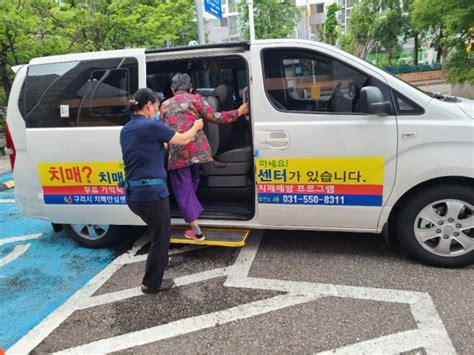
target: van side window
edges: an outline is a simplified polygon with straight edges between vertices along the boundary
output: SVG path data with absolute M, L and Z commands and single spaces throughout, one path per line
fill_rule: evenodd
M 326 55 L 302 49 L 265 49 L 263 53 L 264 80 L 266 92 L 269 99 L 278 110 L 285 111 L 328 113 L 361 113 L 359 100 L 361 88 L 365 86 L 378 86 L 387 100 L 391 100 L 387 86 L 378 80 L 363 73 L 348 65 Z
M 392 89 L 393 96 L 395 101 L 396 111 L 398 115 L 420 115 L 424 113 L 424 109 L 403 95 L 396 91 Z
M 138 89 L 138 64 L 135 58 L 115 58 L 113 59 L 66 62 L 29 66 L 26 81 L 24 118 L 28 128 L 124 125 L 129 119 L 127 108 L 128 101 L 132 93 Z

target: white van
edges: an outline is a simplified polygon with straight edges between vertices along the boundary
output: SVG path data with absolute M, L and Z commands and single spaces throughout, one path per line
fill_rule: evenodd
M 206 129 L 215 160 L 202 168 L 202 182 L 198 192 L 205 209 L 201 217 L 202 225 L 279 229 L 339 231 L 379 233 L 385 230 L 412 257 L 426 264 L 453 267 L 474 263 L 474 109 L 472 100 L 426 94 L 368 63 L 331 46 L 303 40 L 265 40 L 152 50 L 136 49 L 65 55 L 33 59 L 28 65 L 17 68 L 8 107 L 7 122 L 14 144 L 9 151 L 16 154 L 14 169 L 17 204 L 25 215 L 51 221 L 56 231 L 62 227 L 76 240 L 86 246 L 99 247 L 110 243 L 124 225 L 139 225 L 143 222 L 127 208 L 123 190 L 117 187 L 124 175 L 118 133 L 129 118 L 125 108 L 130 97 L 139 87 L 149 87 L 166 95 L 171 77 L 175 72 L 188 72 L 192 77 L 196 91 L 209 98 L 218 111 L 236 108 L 249 95 L 251 114 L 231 125 L 218 126 L 207 124 Z M 172 223 L 183 223 L 175 206 Z

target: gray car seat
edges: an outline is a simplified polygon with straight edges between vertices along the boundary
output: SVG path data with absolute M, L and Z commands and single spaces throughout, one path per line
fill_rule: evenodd
M 204 164 L 203 169 L 204 173 L 207 177 L 207 182 L 208 186 L 226 186 L 230 187 L 247 186 L 250 184 L 249 175 L 251 167 L 252 158 L 252 154 L 250 141 L 245 139 L 237 140 L 233 139 L 232 128 L 232 124 L 226 124 L 218 125 L 206 120 L 205 129 L 214 159 L 213 163 Z M 217 112 L 228 110 L 235 109 L 235 102 L 233 98 L 233 89 L 231 85 L 227 84 L 221 84 L 214 91 L 215 95 L 206 97 L 208 102 Z

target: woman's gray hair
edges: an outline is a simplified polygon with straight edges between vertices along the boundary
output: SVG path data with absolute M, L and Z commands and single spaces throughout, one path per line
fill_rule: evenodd
M 181 90 L 188 91 L 192 88 L 192 84 L 191 79 L 189 75 L 185 73 L 177 73 L 172 77 L 171 82 L 171 88 L 175 91 Z

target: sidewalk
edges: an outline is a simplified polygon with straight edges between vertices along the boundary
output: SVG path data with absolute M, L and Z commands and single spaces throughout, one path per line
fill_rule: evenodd
M 10 172 L 11 170 L 10 162 L 9 157 L 4 155 L 0 155 L 0 175 L 4 173 Z
M 9 157 L 4 155 L 4 151 L 3 150 L 6 145 L 5 133 L 4 132 L 0 132 L 0 174 L 6 173 L 11 171 L 10 160 L 9 162 Z

